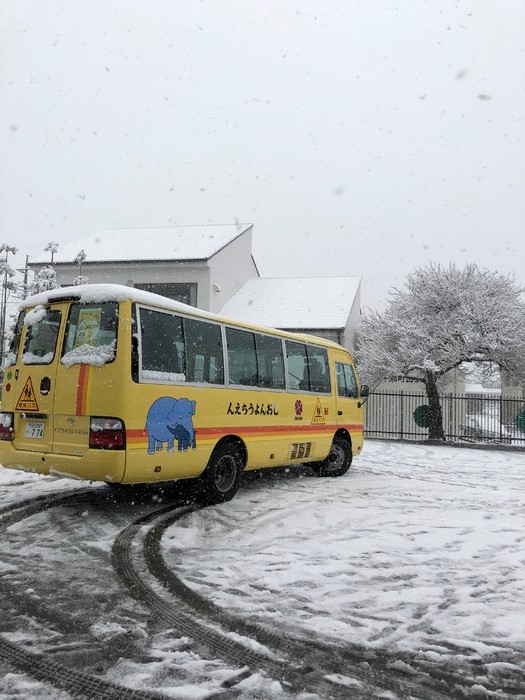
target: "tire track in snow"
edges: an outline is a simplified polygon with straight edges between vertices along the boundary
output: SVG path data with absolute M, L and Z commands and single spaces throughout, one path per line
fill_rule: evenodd
M 353 698 L 378 697 L 382 692 L 389 691 L 402 698 L 414 696 L 421 699 L 438 700 L 452 697 L 449 686 L 444 693 L 437 689 L 435 680 L 428 681 L 425 673 L 405 664 L 397 668 L 398 656 L 394 659 L 363 648 L 343 652 L 336 647 L 318 644 L 310 639 L 304 642 L 277 634 L 228 613 L 187 587 L 167 566 L 160 552 L 160 541 L 163 533 L 172 523 L 197 509 L 189 507 L 174 513 L 169 507 L 138 519 L 121 533 L 115 542 L 115 565 L 123 579 L 141 602 L 150 606 L 159 617 L 177 626 L 177 630 L 205 644 L 212 644 L 215 652 L 235 663 L 247 663 L 252 667 L 284 680 L 285 688 L 320 693 L 322 697 L 341 697 L 351 685 Z M 143 541 L 143 556 L 150 573 L 177 599 L 176 603 L 168 602 L 158 595 L 143 578 L 131 555 L 132 542 L 139 536 L 141 528 L 151 526 Z M 235 642 L 232 633 L 248 641 L 253 640 L 279 657 L 272 659 L 265 653 L 255 652 L 244 643 Z M 218 631 L 209 625 L 219 626 L 223 631 Z M 293 659 L 303 659 L 300 665 Z
M 19 670 L 40 681 L 66 691 L 73 697 L 82 700 L 94 700 L 102 697 L 109 700 L 159 700 L 166 697 L 157 693 L 127 688 L 57 662 L 50 658 L 49 654 L 29 650 L 9 640 L 4 634 L 0 634 L 0 652 L 3 660 Z M 22 501 L 0 510 L 0 533 L 4 533 L 9 527 L 26 519 L 57 506 L 78 506 L 93 499 L 93 489 L 77 489 L 77 490 L 59 494 L 49 494 Z M 30 601 L 29 610 L 24 605 L 24 612 L 35 613 L 41 618 L 58 626 L 64 626 L 69 633 L 72 628 L 78 630 L 76 621 L 58 618 L 54 611 Z M 0 577 L 0 586 L 6 590 L 16 604 L 23 602 L 21 595 L 5 586 L 5 582 Z M 107 501 L 108 497 L 102 497 Z
M 195 505 L 181 508 L 174 514 L 172 505 L 139 518 L 121 532 L 115 540 L 113 548 L 113 558 L 115 569 L 137 600 L 150 608 L 160 620 L 174 627 L 178 634 L 190 637 L 198 644 L 211 650 L 213 654 L 243 669 L 248 665 L 252 672 L 262 672 L 272 678 L 281 682 L 285 690 L 299 692 L 307 691 L 321 694 L 320 697 L 327 698 L 340 697 L 341 688 L 348 687 L 339 681 L 327 679 L 309 663 L 295 662 L 287 658 L 280 658 L 270 649 L 265 651 L 261 642 L 241 628 L 224 630 L 216 628 L 222 621 L 216 619 L 210 620 L 211 615 L 202 616 L 203 611 L 177 603 L 167 602 L 145 581 L 141 573 L 135 565 L 131 553 L 132 545 L 143 527 L 150 525 L 154 521 L 167 515 L 171 522 L 199 508 Z M 358 681 L 351 689 L 356 700 L 370 698 L 369 692 L 361 692 Z M 253 648 L 253 640 L 261 646 L 259 650 Z M 305 658 L 304 648 L 298 658 Z M 238 640 L 239 635 L 245 640 Z
M 491 679 L 483 663 L 466 658 L 461 664 L 452 658 L 449 664 L 430 660 L 423 655 L 375 650 L 357 644 L 343 649 L 334 645 L 312 640 L 294 640 L 281 634 L 275 634 L 260 625 L 247 622 L 238 616 L 229 613 L 187 586 L 166 564 L 161 552 L 160 545 L 163 534 L 173 523 L 191 511 L 174 514 L 158 514 L 159 522 L 153 525 L 144 538 L 143 553 L 148 568 L 154 577 L 171 593 L 187 606 L 227 629 L 254 639 L 286 657 L 306 658 L 310 667 L 321 669 L 320 673 L 325 676 L 350 675 L 363 684 L 374 684 L 374 692 L 388 690 L 402 697 L 433 698 L 463 697 L 479 690 L 481 678 L 487 691 L 502 699 L 501 688 L 511 697 L 519 696 L 523 690 L 519 674 L 504 680 L 495 673 Z M 468 657 L 472 650 L 455 648 L 447 650 L 453 654 L 461 653 Z M 306 653 L 305 642 L 309 646 Z

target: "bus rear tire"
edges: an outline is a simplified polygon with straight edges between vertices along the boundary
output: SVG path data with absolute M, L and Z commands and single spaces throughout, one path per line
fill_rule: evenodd
M 213 452 L 205 470 L 199 479 L 199 500 L 208 505 L 218 504 L 231 500 L 239 488 L 242 473 L 244 465 L 241 450 L 236 445 L 229 443 L 218 444 Z
M 318 462 L 314 462 L 309 465 L 317 476 L 322 477 L 338 477 L 343 475 L 350 469 L 352 462 L 352 450 L 351 443 L 342 437 L 336 435 L 333 440 L 328 456 L 322 461 Z

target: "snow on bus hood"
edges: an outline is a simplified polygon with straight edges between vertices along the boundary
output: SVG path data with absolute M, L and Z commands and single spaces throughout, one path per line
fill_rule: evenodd
M 108 362 L 111 362 L 115 357 L 115 340 L 112 344 L 99 346 L 95 347 L 87 344 L 84 344 L 68 352 L 61 358 L 61 362 L 67 367 L 77 364 L 87 364 L 97 366 L 102 366 Z

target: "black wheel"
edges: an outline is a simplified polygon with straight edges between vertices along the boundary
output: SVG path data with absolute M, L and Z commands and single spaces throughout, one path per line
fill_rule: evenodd
M 206 468 L 200 478 L 200 500 L 208 504 L 217 504 L 231 500 L 238 490 L 243 469 L 243 461 L 241 450 L 236 445 L 225 443 L 217 446 L 213 452 Z
M 341 476 L 349 470 L 352 462 L 352 450 L 350 442 L 339 436 L 335 436 L 332 443 L 329 454 L 324 461 L 309 464 L 317 476 L 324 477 L 336 477 Z

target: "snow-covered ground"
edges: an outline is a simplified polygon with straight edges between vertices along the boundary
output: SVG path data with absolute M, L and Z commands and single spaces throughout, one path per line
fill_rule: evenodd
M 525 654 L 525 454 L 377 442 L 370 440 L 351 472 L 341 479 L 277 479 L 261 486 L 254 482 L 247 484 L 234 502 L 193 514 L 166 533 L 165 550 L 168 560 L 188 582 L 220 605 L 244 615 L 306 633 L 329 637 L 340 643 L 357 643 L 408 650 L 471 649 L 482 655 L 499 646 L 517 645 Z
M 486 666 L 508 664 L 514 678 L 519 667 L 525 679 L 525 454 L 443 446 L 408 445 L 369 440 L 349 474 L 337 479 L 316 479 L 306 470 L 248 475 L 234 501 L 188 514 L 165 532 L 162 549 L 169 565 L 190 586 L 220 606 L 249 620 L 306 640 L 312 637 L 338 645 L 361 645 L 368 648 L 426 656 L 429 660 L 477 658 Z M 186 665 L 185 696 L 173 689 L 173 697 L 204 697 L 203 670 L 192 655 L 178 652 L 165 636 L 158 640 L 155 663 L 138 665 L 121 662 L 109 676 L 125 682 L 121 674 L 138 674 L 141 687 L 166 689 L 166 674 L 170 664 Z M 79 482 L 58 481 L 0 469 L 0 506 L 60 488 L 79 487 Z M 112 539 L 126 520 L 105 526 L 91 512 L 89 538 L 99 533 L 101 550 L 109 550 Z M 262 688 L 253 679 L 245 681 L 245 697 L 282 697 L 279 683 Z M 21 690 L 28 677 L 17 682 L 14 668 L 7 685 L 0 680 L 0 698 L 26 697 Z M 71 546 L 77 548 L 81 523 L 74 524 Z M 61 560 L 54 543 L 52 568 Z M 0 572 L 13 570 L 12 560 Z M 193 673 L 196 687 L 191 691 Z

